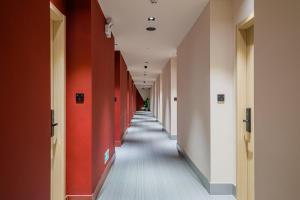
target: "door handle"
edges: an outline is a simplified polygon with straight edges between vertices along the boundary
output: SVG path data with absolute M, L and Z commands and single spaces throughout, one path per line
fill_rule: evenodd
M 246 119 L 245 119 L 242 121 L 246 123 L 246 131 L 250 133 L 253 131 L 250 129 L 252 129 L 251 125 L 252 127 L 251 114 L 252 116 L 251 109 L 252 108 L 246 108 Z
M 58 127 L 58 123 L 55 123 L 54 120 L 54 110 L 51 110 L 51 137 L 55 136 L 54 135 L 54 129 L 57 125 Z

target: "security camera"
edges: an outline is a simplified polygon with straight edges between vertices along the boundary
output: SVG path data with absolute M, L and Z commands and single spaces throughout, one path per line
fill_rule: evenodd
M 112 29 L 113 25 L 112 20 L 111 18 L 107 18 L 106 20 L 105 29 L 105 33 L 107 38 L 111 38 L 112 34 Z

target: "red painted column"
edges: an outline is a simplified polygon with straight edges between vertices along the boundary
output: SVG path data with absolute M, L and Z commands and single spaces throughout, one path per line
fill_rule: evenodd
M 92 128 L 92 72 L 91 49 L 91 1 L 68 1 L 67 34 L 67 116 L 67 183 L 67 195 L 90 195 L 92 191 L 91 152 L 92 142 L 91 138 Z M 77 93 L 84 93 L 84 104 L 76 104 L 75 97 Z
M 116 51 L 115 56 L 115 95 L 116 99 L 115 106 L 115 144 L 116 146 L 120 146 L 122 142 L 123 134 L 125 133 L 127 126 L 126 118 L 127 106 L 127 88 L 128 84 L 127 77 L 127 67 L 125 62 L 120 51 Z
M 131 116 L 130 111 L 131 113 L 130 108 L 130 102 L 131 102 L 130 98 L 131 100 L 130 95 L 130 74 L 131 73 L 127 72 L 127 95 L 126 93 L 127 98 L 126 115 L 126 126 L 128 129 L 130 122 L 131 118 L 130 114 Z
M 107 174 L 110 162 L 105 160 L 105 154 L 108 153 L 110 160 L 114 154 L 114 53 L 114 38 L 107 39 L 104 32 L 105 19 L 97 0 L 78 0 L 76 1 L 68 1 L 67 32 L 67 133 L 67 195 L 69 195 L 69 200 L 74 199 L 78 200 L 93 199 L 98 192 L 101 182 Z M 84 93 L 85 99 L 83 104 L 77 104 L 75 100 L 76 93 Z
M 120 116 L 121 124 L 121 128 L 122 138 L 127 128 L 126 120 L 127 104 L 127 84 L 128 86 L 127 79 L 127 66 L 125 62 L 121 53 L 120 54 L 120 97 L 121 109 Z
M 120 51 L 116 51 L 115 54 L 115 146 L 121 146 L 122 141 L 121 140 L 122 133 L 121 128 L 121 104 L 122 98 L 121 100 L 120 82 L 121 74 L 120 64 L 121 58 Z
M 97 0 L 91 0 L 91 14 L 92 18 L 91 25 L 92 61 L 92 93 L 93 97 L 92 106 L 92 146 L 91 150 L 92 156 L 92 190 L 94 195 L 98 193 L 101 185 L 108 172 L 111 162 L 115 152 L 114 141 L 114 88 L 115 84 L 114 80 L 115 44 L 114 37 L 110 38 L 106 38 L 105 31 L 105 18 L 103 13 Z M 105 162 L 105 157 L 106 151 L 109 155 L 109 160 Z

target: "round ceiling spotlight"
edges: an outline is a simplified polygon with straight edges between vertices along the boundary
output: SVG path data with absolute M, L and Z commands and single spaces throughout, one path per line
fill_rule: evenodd
M 157 19 L 154 17 L 148 17 L 148 21 L 155 21 Z
M 154 27 L 147 27 L 146 30 L 149 31 L 155 31 L 157 29 Z

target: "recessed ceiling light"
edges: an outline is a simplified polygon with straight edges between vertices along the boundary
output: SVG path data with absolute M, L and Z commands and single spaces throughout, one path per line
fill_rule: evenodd
M 158 3 L 158 0 L 150 0 L 151 3 L 154 4 Z
M 148 17 L 148 21 L 155 21 L 157 19 L 154 17 Z
M 157 29 L 154 27 L 147 27 L 146 30 L 149 31 L 155 31 Z

